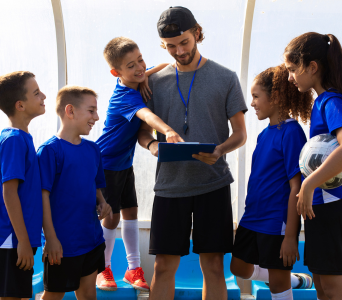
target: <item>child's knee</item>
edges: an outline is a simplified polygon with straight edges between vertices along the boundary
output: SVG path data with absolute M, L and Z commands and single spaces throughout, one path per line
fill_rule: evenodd
M 44 291 L 43 296 L 42 294 L 42 299 L 45 300 L 62 300 L 65 294 L 64 292 L 59 293 L 57 292 L 52 292 Z

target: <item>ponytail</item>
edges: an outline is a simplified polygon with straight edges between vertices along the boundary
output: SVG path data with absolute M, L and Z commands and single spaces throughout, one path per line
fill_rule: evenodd
M 311 61 L 315 61 L 318 65 L 321 75 L 321 85 L 326 90 L 333 88 L 337 89 L 339 93 L 342 93 L 342 51 L 341 44 L 335 36 L 331 34 L 324 35 L 314 32 L 310 32 L 301 35 L 295 38 L 289 43 L 285 49 L 284 56 L 288 61 L 297 65 L 298 65 L 302 72 L 307 67 L 308 67 Z

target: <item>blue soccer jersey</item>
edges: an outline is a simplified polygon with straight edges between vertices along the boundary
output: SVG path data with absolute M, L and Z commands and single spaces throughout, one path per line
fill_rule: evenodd
M 56 234 L 63 247 L 63 257 L 69 257 L 78 256 L 86 253 L 92 250 L 104 241 L 102 228 L 96 212 L 96 189 L 105 187 L 105 180 L 100 151 L 98 146 L 94 142 L 83 139 L 80 144 L 76 145 L 54 136 L 39 147 L 38 152 L 38 157 L 41 175 L 42 189 L 50 191 L 50 200 L 52 219 Z
M 139 129 L 142 121 L 135 115 L 138 110 L 146 107 L 140 94 L 139 91 L 129 88 L 120 84 L 118 79 L 116 87 L 110 100 L 104 127 L 103 132 L 99 139 L 95 142 L 100 146 L 102 156 L 104 169 L 115 171 L 125 170 L 132 166 L 136 143 Z
M 335 136 L 335 130 L 342 127 L 342 95 L 331 91 L 326 91 L 317 97 L 312 110 L 311 117 L 310 138 L 320 134 L 324 134 L 329 133 Z M 337 187 L 339 188 L 325 190 L 320 188 L 316 188 L 313 198 L 313 205 L 323 204 L 335 201 L 342 199 L 342 187 Z
M 277 125 L 269 126 L 260 133 L 257 140 L 257 145 L 254 151 L 252 159 L 252 169 L 248 184 L 245 211 L 239 225 L 251 230 L 262 233 L 276 235 L 284 235 L 287 221 L 287 213 L 289 196 L 291 191 L 289 182 L 296 174 L 300 172 L 299 163 L 299 158 L 301 150 L 307 140 L 303 130 L 297 121 L 293 119 L 289 119 L 279 129 Z
M 8 128 L 1 131 L 0 142 L 1 185 L 0 189 L 1 193 L 0 198 L 0 248 L 17 248 L 18 241 L 8 215 L 3 196 L 2 184 L 10 180 L 15 179 L 19 179 L 18 194 L 20 201 L 24 220 L 29 239 L 32 247 L 37 247 L 41 246 L 41 241 L 42 219 L 43 214 L 42 209 L 42 200 L 40 176 L 38 161 L 33 142 L 32 136 L 24 131 L 14 128 Z

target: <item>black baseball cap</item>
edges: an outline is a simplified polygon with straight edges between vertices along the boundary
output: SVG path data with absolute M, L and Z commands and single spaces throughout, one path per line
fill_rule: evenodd
M 158 31 L 160 38 L 170 38 L 174 37 L 179 36 L 196 25 L 197 23 L 193 15 L 190 10 L 184 7 L 178 6 L 174 6 L 176 7 L 171 7 L 162 13 L 157 24 Z M 166 26 L 172 24 L 178 25 L 179 31 L 166 32 L 162 32 Z

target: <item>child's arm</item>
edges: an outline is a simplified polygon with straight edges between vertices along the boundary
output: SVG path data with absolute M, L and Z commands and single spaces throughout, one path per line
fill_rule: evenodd
M 105 200 L 101 191 L 102 190 L 98 188 L 96 191 L 97 210 L 100 214 L 98 218 L 101 220 L 105 218 L 105 217 L 109 215 L 112 220 L 113 216 L 112 209 L 111 207 Z
M 29 239 L 23 216 L 21 204 L 18 194 L 17 189 L 18 191 L 19 179 L 13 179 L 3 183 L 3 196 L 5 205 L 12 225 L 18 240 L 17 252 L 18 254 L 18 259 L 16 264 L 19 268 L 24 270 L 24 271 L 32 269 L 34 264 L 34 260 L 32 248 Z
M 151 99 L 150 94 L 151 96 L 152 92 L 148 84 L 148 77 L 153 74 L 158 72 L 163 69 L 170 64 L 166 63 L 162 63 L 164 64 L 160 64 L 153 68 L 145 72 L 145 81 L 141 83 L 140 82 L 139 89 L 140 87 L 140 92 L 143 98 L 146 102 Z
M 301 185 L 301 173 L 298 173 L 289 181 L 291 190 L 289 198 L 288 205 L 287 221 L 284 240 L 283 240 L 280 252 L 280 258 L 282 258 L 284 266 L 292 266 L 296 261 L 296 257 L 299 262 L 299 256 L 297 240 L 299 224 L 300 224 L 300 218 L 297 213 L 297 195 L 300 189 Z
M 298 201 L 297 208 L 298 214 L 302 214 L 305 221 L 307 215 L 311 220 L 315 215 L 312 208 L 313 195 L 316 188 L 338 174 L 342 172 L 342 128 L 338 128 L 336 131 L 336 137 L 339 144 L 339 147 L 334 150 L 316 171 L 315 171 L 306 178 L 303 183 L 299 193 L 298 194 Z
M 45 258 L 48 257 L 50 265 L 56 264 L 61 265 L 61 259 L 63 256 L 63 251 L 62 246 L 56 235 L 53 224 L 52 220 L 50 203 L 50 199 L 49 197 L 50 193 L 48 190 L 42 189 L 43 209 L 43 229 L 46 241 L 43 253 L 42 261 L 45 262 Z
M 171 143 L 184 142 L 184 141 L 171 127 L 166 124 L 156 115 L 149 109 L 147 108 L 143 108 L 139 110 L 138 110 L 136 114 L 136 116 L 151 127 L 155 129 L 159 132 L 165 135 L 166 137 L 167 142 Z

